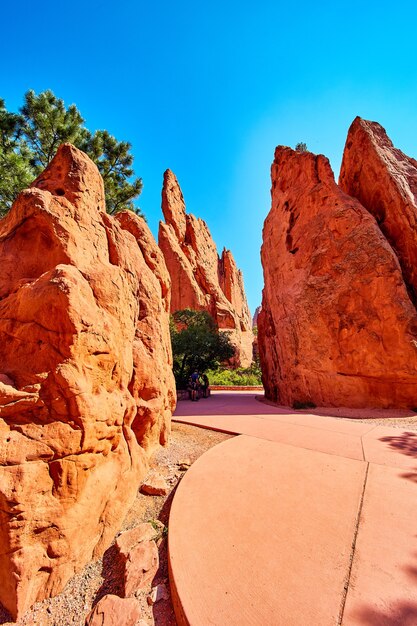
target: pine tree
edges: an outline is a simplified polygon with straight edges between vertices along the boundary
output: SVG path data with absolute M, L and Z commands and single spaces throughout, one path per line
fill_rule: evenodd
M 135 207 L 134 201 L 140 194 L 142 187 L 141 178 L 134 178 L 133 157 L 130 151 L 132 146 L 127 142 L 120 142 L 106 131 L 99 130 L 92 134 L 84 125 L 85 121 L 75 105 L 65 106 L 63 100 L 56 98 L 52 91 L 48 90 L 37 95 L 32 90 L 25 93 L 25 100 L 19 114 L 10 113 L 6 110 L 4 101 L 0 99 L 0 216 L 6 214 L 18 193 L 27 186 L 50 162 L 61 143 L 69 142 L 87 153 L 95 161 L 104 180 L 107 211 L 112 214 L 124 209 L 130 209 L 141 215 L 140 210 Z

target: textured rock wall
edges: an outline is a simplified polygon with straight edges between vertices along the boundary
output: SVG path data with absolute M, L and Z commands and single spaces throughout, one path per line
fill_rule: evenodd
M 409 295 L 397 254 L 371 214 L 359 201 L 345 194 L 335 183 L 329 163 L 325 157 L 278 147 L 272 167 L 272 208 L 264 224 L 262 254 L 265 282 L 261 312 L 258 319 L 258 338 L 266 397 L 287 405 L 312 402 L 317 405 L 364 407 L 411 407 L 416 405 L 417 389 L 417 314 Z
M 0 432 L 0 600 L 15 618 L 35 601 L 59 592 L 70 577 L 90 560 L 99 557 L 112 541 L 147 469 L 147 456 L 137 441 L 131 426 L 137 415 L 138 396 L 152 405 L 152 398 L 140 395 L 148 390 L 140 386 L 137 353 L 147 320 L 139 305 L 146 303 L 160 313 L 153 295 L 143 291 L 157 289 L 146 272 L 144 256 L 133 236 L 105 212 L 103 183 L 96 167 L 83 153 L 66 143 L 32 187 L 20 194 L 9 214 L 0 223 Z M 168 432 L 170 398 L 164 405 L 161 418 L 141 414 L 141 439 L 148 448 Z M 165 289 L 165 309 L 170 285 L 155 278 L 160 290 Z M 152 350 L 151 340 L 143 351 L 147 354 Z
M 212 315 L 220 330 L 228 330 L 232 341 L 236 348 L 236 365 L 249 366 L 252 360 L 252 344 L 253 338 L 250 315 L 244 290 L 242 273 L 237 268 L 231 252 L 224 249 L 220 259 L 209 229 L 204 221 L 186 213 L 184 200 L 176 176 L 168 169 L 164 175 L 164 181 L 162 195 L 162 206 L 165 222 L 160 222 L 159 235 L 159 245 L 163 253 L 172 282 L 171 312 L 188 308 L 199 310 L 206 310 Z
M 123 229 L 129 232 L 135 237 L 142 259 L 136 266 L 136 272 L 139 285 L 139 315 L 133 347 L 133 375 L 128 388 L 136 401 L 137 411 L 132 427 L 138 441 L 148 452 L 152 452 L 159 444 L 163 445 L 167 444 L 171 426 L 171 417 L 176 405 L 176 392 L 172 366 L 172 353 L 169 326 L 171 282 L 162 253 L 155 241 L 145 221 L 128 210 L 118 214 L 116 218 Z
M 412 300 L 417 306 L 417 161 L 395 148 L 381 125 L 357 117 L 350 127 L 343 156 L 339 184 L 343 191 L 359 200 L 362 204 L 376 219 L 382 232 L 393 248 L 400 264 L 405 282 Z

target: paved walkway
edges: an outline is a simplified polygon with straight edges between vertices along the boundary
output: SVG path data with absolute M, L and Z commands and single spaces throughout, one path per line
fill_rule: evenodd
M 207 400 L 181 402 L 173 419 L 240 435 L 211 449 L 192 466 L 178 487 L 172 506 L 169 527 L 171 583 L 178 622 L 192 626 L 417 626 L 417 426 L 393 427 L 284 410 L 258 402 L 252 393 L 219 392 Z

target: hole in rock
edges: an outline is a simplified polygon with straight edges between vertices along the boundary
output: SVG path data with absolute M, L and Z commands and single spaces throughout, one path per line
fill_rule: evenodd
M 65 194 L 65 190 L 61 188 L 57 188 L 55 191 L 55 194 L 59 196 L 64 196 Z

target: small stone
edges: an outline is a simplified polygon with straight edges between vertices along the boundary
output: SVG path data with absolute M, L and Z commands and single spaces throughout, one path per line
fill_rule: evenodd
M 159 531 L 150 523 L 141 523 L 136 527 L 120 534 L 116 541 L 116 548 L 119 554 L 127 556 L 132 549 L 138 544 L 144 541 L 150 541 L 156 538 Z
M 169 592 L 165 584 L 160 584 L 156 586 L 156 597 L 155 602 L 157 602 L 161 600 L 167 600 L 171 597 L 170 596 Z
M 169 491 L 169 487 L 165 479 L 161 475 L 157 474 L 152 474 L 154 475 L 149 475 L 142 485 L 140 489 L 141 493 L 148 495 L 159 496 L 163 496 L 167 495 Z
M 153 587 L 150 594 L 147 598 L 147 603 L 151 606 L 158 602 L 162 600 L 169 600 L 170 596 L 169 592 L 165 584 L 160 584 L 154 587 Z
M 157 594 L 156 587 L 153 587 L 150 594 L 147 597 L 147 601 L 148 605 L 152 606 L 155 603 Z
M 123 598 L 113 595 L 105 595 L 98 603 L 87 617 L 85 622 L 86 626 L 132 626 L 137 623 L 142 613 L 139 601 L 134 598 Z

